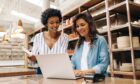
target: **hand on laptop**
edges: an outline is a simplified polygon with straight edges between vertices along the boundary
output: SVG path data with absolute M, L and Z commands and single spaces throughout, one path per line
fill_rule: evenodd
M 81 76 L 82 77 L 86 76 L 84 75 L 95 74 L 95 70 L 91 69 L 87 70 L 74 70 L 74 74 L 77 75 Z
M 74 70 L 74 74 L 79 76 L 84 77 L 86 75 L 86 71 L 78 70 Z

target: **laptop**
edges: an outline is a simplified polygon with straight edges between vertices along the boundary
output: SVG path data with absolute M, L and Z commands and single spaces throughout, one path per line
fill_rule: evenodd
M 79 76 L 75 76 L 74 72 L 73 71 L 72 64 L 70 60 L 68 55 L 66 54 L 48 54 L 46 55 L 36 55 L 37 60 L 41 70 L 44 78 L 52 78 L 67 79 L 78 79 L 82 77 Z

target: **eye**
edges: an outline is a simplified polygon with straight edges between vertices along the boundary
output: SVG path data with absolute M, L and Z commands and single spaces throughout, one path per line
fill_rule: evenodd
M 50 24 L 54 24 L 54 22 L 47 22 Z
M 60 22 L 58 21 L 56 21 L 56 24 L 60 24 Z
M 80 24 L 81 26 L 85 26 L 85 24 L 83 23 Z

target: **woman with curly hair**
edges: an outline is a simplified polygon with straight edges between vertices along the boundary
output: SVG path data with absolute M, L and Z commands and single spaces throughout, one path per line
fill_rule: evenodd
M 69 40 L 67 35 L 62 32 L 59 32 L 58 29 L 62 20 L 62 18 L 60 10 L 51 8 L 46 9 L 42 14 L 41 17 L 41 21 L 44 26 L 45 26 L 47 31 L 42 32 L 38 34 L 34 37 L 33 48 L 32 50 L 33 56 L 29 58 L 31 61 L 35 62 L 36 60 L 35 55 L 39 55 L 52 54 L 60 54 L 65 53 L 67 52 L 68 42 Z

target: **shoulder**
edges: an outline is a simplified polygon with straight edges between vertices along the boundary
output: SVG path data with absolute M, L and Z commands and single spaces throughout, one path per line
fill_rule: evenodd
M 41 32 L 37 34 L 36 33 L 35 38 L 39 37 L 43 35 L 43 32 Z
M 43 37 L 43 32 L 41 32 L 37 34 L 34 36 L 34 39 L 38 39 Z
M 104 36 L 98 35 L 96 35 L 97 40 L 100 41 L 106 41 Z
M 107 44 L 107 42 L 104 36 L 98 35 L 96 35 L 97 40 L 96 38 L 95 43 L 97 44 Z

